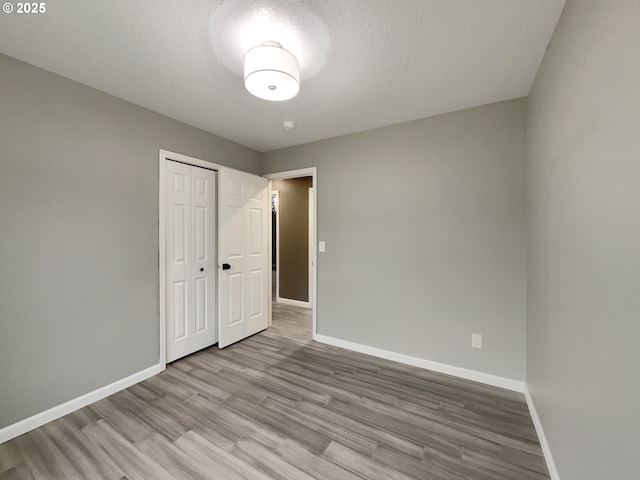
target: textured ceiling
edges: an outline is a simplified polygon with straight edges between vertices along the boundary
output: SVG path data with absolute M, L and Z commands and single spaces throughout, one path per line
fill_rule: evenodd
M 0 52 L 19 59 L 261 151 L 293 145 L 527 95 L 563 7 L 564 0 L 119 0 L 57 0 L 47 2 L 46 14 L 0 14 Z M 242 79 L 244 51 L 267 40 L 276 40 L 299 57 L 301 68 L 301 91 L 295 99 L 277 103 L 256 99 L 245 90 Z M 282 120 L 294 120 L 298 126 L 293 132 L 282 131 Z

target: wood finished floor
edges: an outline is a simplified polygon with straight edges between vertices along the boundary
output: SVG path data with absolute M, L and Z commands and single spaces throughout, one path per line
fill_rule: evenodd
M 4 444 L 0 445 L 0 479 L 220 479 L 224 480 L 297 479 L 332 479 L 534 480 L 549 479 L 538 441 L 523 395 L 355 353 L 310 341 L 311 319 L 308 310 L 274 304 L 274 327 L 222 351 L 213 347 L 172 363 L 165 372 Z

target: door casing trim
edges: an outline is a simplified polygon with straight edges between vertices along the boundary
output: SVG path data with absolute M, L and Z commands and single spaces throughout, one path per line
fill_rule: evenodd
M 318 269 L 317 252 L 318 236 L 317 231 L 318 221 L 317 223 L 318 213 L 318 190 L 317 167 L 310 167 L 306 168 L 266 174 L 262 176 L 270 180 L 281 179 L 288 179 L 312 176 L 313 200 L 313 227 L 314 247 L 312 250 L 314 266 L 313 273 L 313 290 L 312 313 L 312 337 L 315 341 L 317 334 L 317 308 L 318 302 L 317 273 Z M 269 325 L 271 325 L 272 307 L 272 300 L 269 303 Z M 269 198 L 271 198 L 271 181 L 269 184 Z M 271 225 L 269 234 L 271 239 Z M 271 296 L 273 296 L 272 289 Z

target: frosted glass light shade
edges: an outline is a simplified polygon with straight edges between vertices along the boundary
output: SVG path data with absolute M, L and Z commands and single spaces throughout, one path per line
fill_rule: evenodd
M 275 42 L 266 42 L 261 45 L 250 50 L 245 54 L 244 67 L 244 74 L 245 86 L 249 92 L 258 97 L 266 100 L 277 101 L 287 100 L 297 95 L 300 86 L 299 67 L 298 61 L 294 55 Z

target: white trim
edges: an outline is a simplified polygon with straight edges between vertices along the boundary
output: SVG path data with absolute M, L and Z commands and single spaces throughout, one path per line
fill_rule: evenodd
M 313 205 L 313 187 L 309 187 L 308 192 L 308 299 L 309 307 L 312 308 L 314 302 L 313 295 L 313 283 L 314 277 L 313 272 L 315 267 L 314 250 L 315 241 L 313 236 L 314 232 L 313 223 L 314 212 Z
M 312 308 L 311 304 L 308 302 L 301 301 L 293 299 L 291 299 L 276 297 L 276 303 L 280 303 L 282 304 L 289 305 L 306 308 Z
M 311 176 L 315 178 L 317 171 L 317 167 L 310 167 L 306 168 L 281 172 L 266 174 L 262 176 L 271 180 L 278 179 L 287 179 L 304 177 Z
M 525 384 L 524 393 L 525 397 L 530 413 L 543 453 L 547 466 L 551 480 L 560 480 L 560 479 L 551 451 L 550 447 L 545 434 L 543 430 L 542 425 L 531 396 L 528 386 Z
M 166 196 L 165 180 L 166 176 L 165 169 L 165 158 L 169 152 L 159 149 L 159 228 L 158 233 L 159 237 L 158 244 L 159 290 L 159 364 L 166 367 L 166 285 L 165 244 L 166 214 L 165 210 Z
M 389 351 L 323 335 L 317 334 L 314 339 L 319 342 L 362 353 L 385 359 L 442 373 L 522 393 L 524 392 L 525 386 L 525 382 L 494 375 L 441 363 L 429 360 Z
M 227 168 L 217 164 L 163 149 L 159 149 L 159 195 L 158 200 L 159 204 L 158 253 L 159 277 L 159 338 L 160 344 L 159 353 L 159 363 L 163 369 L 166 365 L 166 313 L 165 309 L 166 301 L 165 242 L 165 196 L 166 192 L 165 177 L 165 160 L 169 158 L 186 164 L 219 171 L 220 168 Z M 216 310 L 216 325 L 218 318 L 218 310 Z M 216 210 L 216 222 L 218 213 Z M 217 302 L 219 309 L 219 302 Z
M 163 365 L 157 364 L 119 380 L 76 398 L 68 401 L 1 429 L 0 430 L 0 444 L 10 440 L 70 413 L 91 404 L 142 381 L 161 372 L 165 369 Z
M 313 228 L 315 244 L 313 249 L 314 259 L 316 259 L 315 267 L 313 273 L 313 291 L 312 314 L 312 337 L 314 340 L 318 336 L 317 331 L 317 303 L 318 305 L 317 274 L 318 269 L 317 260 L 318 216 L 318 188 L 317 167 L 311 167 L 300 169 L 287 171 L 268 174 L 262 176 L 270 180 L 296 178 L 308 176 L 312 176 L 313 198 Z
M 199 159 L 167 150 L 159 149 L 159 159 L 164 160 L 168 157 L 173 160 L 181 162 L 186 164 L 205 168 L 209 169 L 218 170 L 222 168 L 230 168 L 211 162 L 204 160 Z

